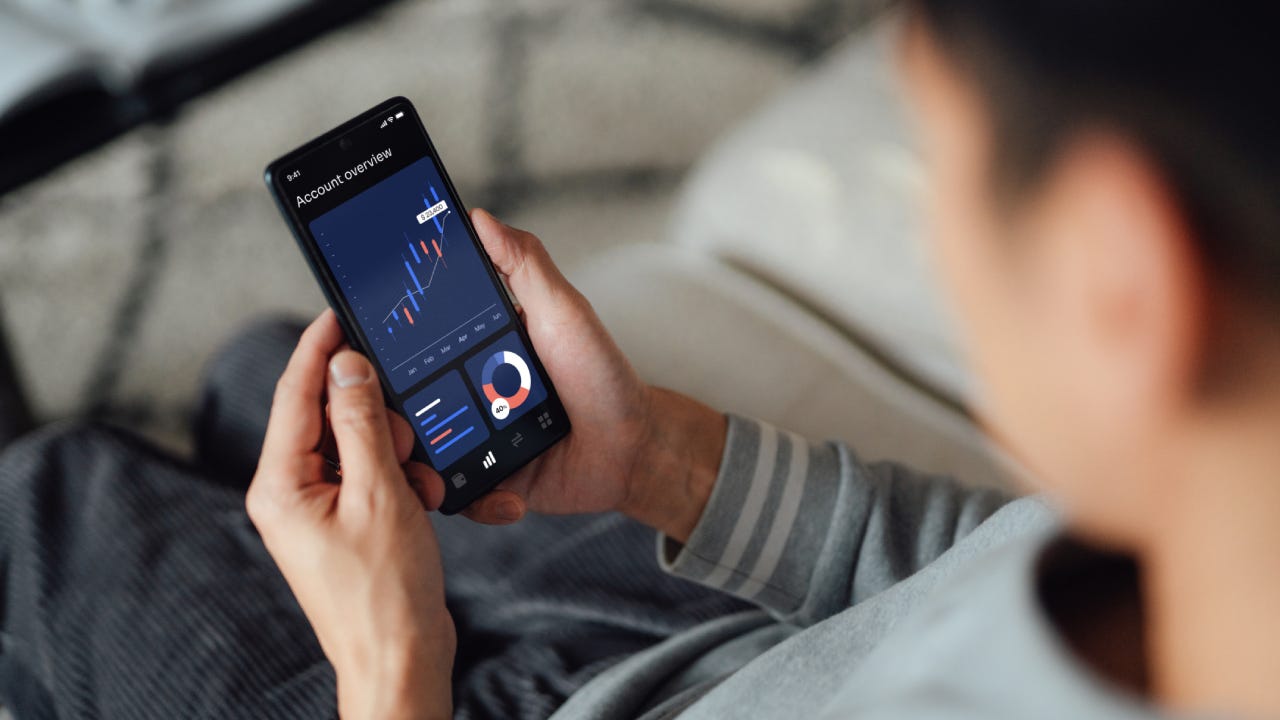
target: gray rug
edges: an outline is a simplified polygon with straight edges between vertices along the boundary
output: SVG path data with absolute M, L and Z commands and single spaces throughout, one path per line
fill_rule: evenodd
M 164 124 L 143 128 L 0 200 L 0 306 L 21 374 L 41 420 L 90 414 L 135 427 L 176 448 L 185 447 L 186 424 L 204 362 L 211 350 L 250 317 L 270 313 L 315 314 L 324 303 L 260 182 L 266 161 L 389 95 L 404 94 L 417 104 L 467 204 L 486 207 L 540 234 L 567 268 L 608 247 L 663 238 L 672 197 L 685 170 L 724 130 L 783 87 L 834 42 L 867 23 L 882 0 L 472 0 L 426 0 L 397 4 L 257 70 L 191 105 Z

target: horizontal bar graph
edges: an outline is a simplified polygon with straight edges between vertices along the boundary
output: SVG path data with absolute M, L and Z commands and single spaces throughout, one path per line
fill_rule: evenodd
M 452 464 L 488 437 L 488 432 L 460 373 L 455 370 L 447 373 L 412 397 L 404 406 L 406 416 L 411 416 L 416 434 L 427 451 L 430 462 L 439 470 Z
M 434 449 L 436 454 L 442 453 L 464 438 L 475 430 L 474 426 L 470 426 L 461 432 L 451 440 L 438 448 Z

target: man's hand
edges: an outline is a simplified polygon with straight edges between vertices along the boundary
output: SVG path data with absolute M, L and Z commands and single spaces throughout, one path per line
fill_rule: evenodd
M 450 675 L 456 639 L 445 605 L 438 547 L 425 511 L 439 507 L 445 492 L 440 477 L 424 465 L 408 461 L 414 439 L 409 424 L 386 409 L 374 370 L 360 354 L 341 349 L 342 334 L 332 313 L 326 311 L 305 333 L 278 386 L 260 464 L 246 502 L 251 517 L 303 608 L 337 674 L 340 712 L 357 717 L 447 717 L 450 712 Z M 585 298 L 565 280 L 535 236 L 504 225 L 482 210 L 471 216 L 487 252 L 521 304 L 530 337 L 573 422 L 573 433 L 465 511 L 475 521 L 500 524 L 517 521 L 528 508 L 550 514 L 619 510 L 685 541 L 706 504 L 723 451 L 727 423 L 722 415 L 691 399 L 645 385 L 613 342 Z M 336 454 L 342 463 L 340 485 L 327 460 Z
M 451 717 L 450 677 L 456 641 L 452 621 L 446 610 L 439 550 L 426 511 L 438 507 L 445 493 L 439 476 L 422 464 L 408 462 L 414 435 L 405 421 L 386 410 L 377 377 L 366 358 L 342 347 L 342 334 L 333 313 L 327 310 L 307 329 L 278 384 L 259 467 L 247 496 L 248 512 L 301 605 L 337 675 L 339 711 L 344 718 Z M 340 484 L 327 460 L 336 457 L 341 461 Z
M 585 298 L 563 277 L 536 236 L 505 225 L 481 209 L 470 214 L 484 247 L 519 302 L 531 340 L 565 406 L 574 428 L 568 437 L 463 512 L 479 522 L 502 523 L 517 521 L 528 508 L 541 512 L 566 513 L 620 510 L 683 541 L 699 519 L 717 474 L 725 441 L 726 421 L 722 414 L 681 395 L 645 385 L 620 351 Z

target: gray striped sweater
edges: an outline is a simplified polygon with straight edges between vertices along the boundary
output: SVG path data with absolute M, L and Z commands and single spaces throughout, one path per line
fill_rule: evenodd
M 833 443 L 816 445 L 763 423 L 730 416 L 729 435 L 719 477 L 700 520 L 685 545 L 659 535 L 658 558 L 665 570 L 755 602 L 759 609 L 721 618 L 680 634 L 609 669 L 573 696 L 554 716 L 563 720 L 587 718 L 965 718 L 1130 719 L 1159 717 L 1139 701 L 1114 690 L 1075 661 L 1046 620 L 1035 591 L 1037 561 L 1060 530 L 1052 510 L 1039 498 L 1014 499 L 991 490 L 965 488 L 947 479 L 919 476 L 892 464 L 863 464 L 848 447 Z

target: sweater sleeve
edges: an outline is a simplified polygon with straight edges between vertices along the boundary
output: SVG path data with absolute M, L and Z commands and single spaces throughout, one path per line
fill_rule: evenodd
M 889 463 L 862 464 L 848 447 L 838 443 L 812 444 L 795 434 L 779 430 L 763 422 L 730 416 L 728 437 L 720 472 L 706 507 L 685 545 L 661 534 L 658 541 L 659 562 L 669 572 L 757 603 L 783 620 L 803 627 L 816 623 L 891 586 L 932 562 L 1013 497 L 995 490 L 963 487 L 949 478 L 923 476 Z

